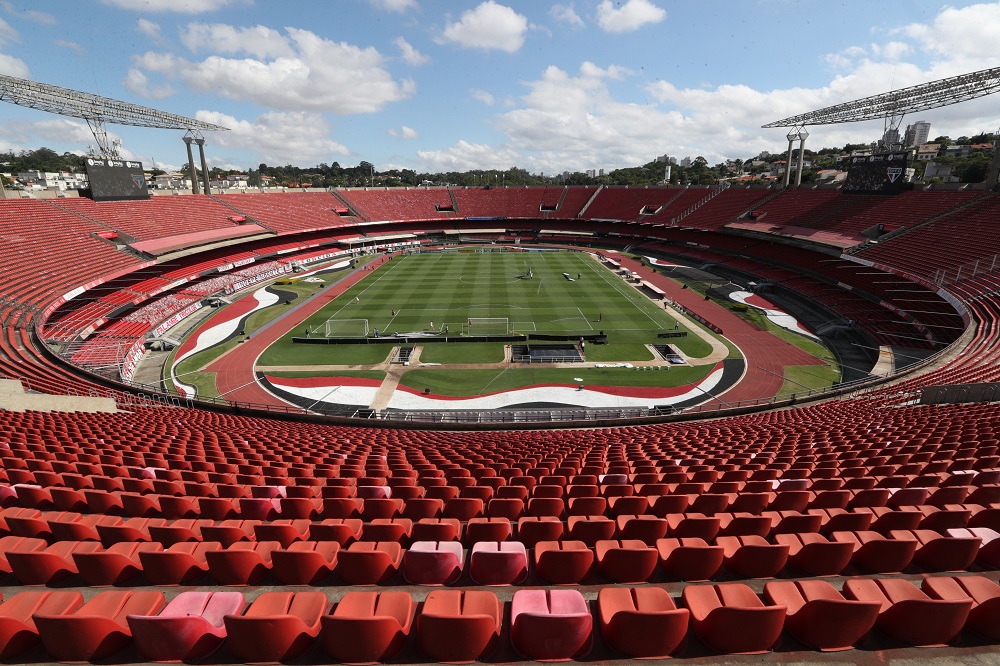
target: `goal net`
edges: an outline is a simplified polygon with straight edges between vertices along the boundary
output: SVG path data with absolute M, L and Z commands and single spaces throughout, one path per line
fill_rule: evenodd
M 325 337 L 331 338 L 344 337 L 367 337 L 369 334 L 369 323 L 368 319 L 336 319 L 330 318 L 325 323 Z
M 468 330 L 470 335 L 505 335 L 510 333 L 510 323 L 508 318 L 481 318 L 474 317 L 468 319 Z

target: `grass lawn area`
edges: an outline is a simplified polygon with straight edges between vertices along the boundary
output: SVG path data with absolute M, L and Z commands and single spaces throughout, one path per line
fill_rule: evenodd
M 421 391 L 427 387 L 435 394 L 453 396 L 466 396 L 497 392 L 538 384 L 576 384 L 610 386 L 654 386 L 667 387 L 699 382 L 710 372 L 713 366 L 673 366 L 668 369 L 650 370 L 622 368 L 556 368 L 546 367 L 514 368 L 502 370 L 490 369 L 451 370 L 441 369 L 414 369 L 402 375 L 399 384 Z M 576 377 L 583 378 L 582 382 L 575 381 Z
M 504 360 L 504 343 L 432 343 L 423 345 L 419 361 L 427 363 L 456 364 L 491 363 L 497 363 Z
M 674 316 L 630 286 L 586 252 L 501 252 L 487 253 L 470 251 L 398 256 L 370 274 L 269 348 L 261 358 L 261 365 L 298 365 L 318 362 L 290 341 L 307 327 L 316 335 L 326 335 L 328 319 L 334 321 L 336 329 L 356 335 L 373 332 L 438 334 L 447 324 L 451 335 L 486 333 L 488 329 L 467 326 L 471 318 L 505 318 L 515 331 L 585 336 L 604 330 L 611 343 L 597 352 L 604 361 L 649 360 L 650 354 L 642 345 L 657 342 L 656 333 L 673 329 Z M 478 350 L 458 343 L 437 351 L 437 345 L 427 345 L 421 360 L 429 362 L 488 362 Z M 692 359 L 708 356 L 712 347 L 694 335 L 669 340 Z M 379 362 L 356 360 L 352 363 Z
M 289 342 L 287 346 L 277 347 L 277 343 L 266 349 L 257 362 L 259 366 L 300 365 L 371 365 L 380 363 L 386 360 L 392 348 L 390 344 L 336 344 L 332 345 L 312 344 L 296 344 Z
M 784 367 L 785 380 L 779 392 L 779 396 L 785 396 L 809 390 L 826 388 L 840 381 L 840 373 L 836 366 L 826 365 L 809 365 L 807 366 L 788 366 Z

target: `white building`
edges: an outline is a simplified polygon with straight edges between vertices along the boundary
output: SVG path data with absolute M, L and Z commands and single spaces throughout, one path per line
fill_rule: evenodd
M 928 121 L 915 121 L 914 123 L 907 125 L 904 136 L 904 142 L 906 147 L 919 146 L 924 144 L 928 141 L 931 125 Z

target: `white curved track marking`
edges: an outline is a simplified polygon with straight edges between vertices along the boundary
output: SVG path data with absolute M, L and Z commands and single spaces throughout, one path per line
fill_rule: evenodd
M 730 293 L 730 297 L 734 300 L 747 306 L 762 311 L 771 322 L 785 329 L 805 336 L 817 341 L 821 339 L 809 331 L 793 316 L 781 310 L 764 308 L 746 302 L 746 299 L 753 295 L 751 292 L 741 291 L 735 291 Z
M 176 366 L 186 359 L 195 354 L 217 345 L 228 338 L 236 332 L 241 321 L 247 316 L 254 312 L 270 306 L 278 302 L 280 296 L 266 291 L 267 287 L 262 287 L 246 298 L 251 298 L 258 301 L 254 308 L 240 317 L 209 326 L 199 331 L 194 340 L 194 346 L 180 357 L 175 359 L 171 367 L 171 379 L 180 393 L 186 397 L 194 397 L 197 393 L 196 388 L 180 381 L 175 372 Z
M 565 387 L 532 387 L 507 391 L 493 395 L 446 399 L 400 390 L 394 391 L 387 408 L 405 410 L 439 410 L 443 409 L 482 410 L 495 409 L 527 403 L 552 403 L 563 404 L 569 407 L 608 408 L 630 408 L 679 403 L 693 398 L 704 397 L 718 385 L 722 378 L 723 370 L 719 368 L 708 375 L 698 386 L 682 394 L 662 398 L 648 397 L 619 396 L 598 391 Z M 379 387 L 342 386 L 336 391 L 331 393 L 337 384 L 309 388 L 280 385 L 272 379 L 274 386 L 287 392 L 320 402 L 325 402 L 324 398 L 330 398 L 329 402 L 336 404 L 371 404 Z

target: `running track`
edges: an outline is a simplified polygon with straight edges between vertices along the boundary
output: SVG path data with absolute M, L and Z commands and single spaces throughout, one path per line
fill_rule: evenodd
M 726 404 L 774 397 L 783 385 L 784 366 L 820 365 L 822 362 L 793 345 L 751 324 L 714 302 L 708 301 L 670 279 L 622 255 L 617 255 L 622 266 L 638 273 L 646 280 L 663 290 L 667 296 L 720 327 L 727 338 L 740 348 L 746 359 L 746 374 L 741 382 L 724 394 Z M 274 405 L 279 400 L 257 384 L 253 369 L 255 361 L 266 348 L 367 275 L 362 267 L 324 290 L 307 302 L 297 307 L 272 325 L 253 334 L 250 340 L 244 342 L 209 365 L 205 370 L 217 373 L 217 384 L 221 397 L 231 401 Z M 368 265 L 379 266 L 387 260 L 380 259 Z M 716 406 L 726 406 L 719 401 Z
M 265 349 L 348 289 L 370 273 L 364 269 L 368 266 L 378 266 L 389 259 L 379 258 L 360 268 L 319 292 L 315 296 L 264 328 L 253 333 L 250 339 L 242 343 L 207 366 L 205 371 L 217 373 L 216 382 L 221 397 L 230 401 L 275 405 L 280 400 L 257 384 L 253 368 L 256 360 Z
M 742 381 L 724 394 L 724 401 L 728 403 L 774 397 L 783 385 L 782 375 L 784 366 L 819 365 L 823 363 L 799 348 L 755 326 L 713 301 L 705 301 L 702 297 L 665 276 L 623 255 L 615 255 L 623 267 L 636 272 L 644 279 L 664 291 L 667 296 L 721 328 L 725 337 L 739 347 L 746 359 L 746 373 Z

